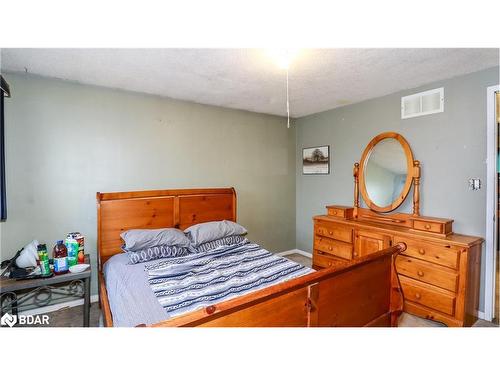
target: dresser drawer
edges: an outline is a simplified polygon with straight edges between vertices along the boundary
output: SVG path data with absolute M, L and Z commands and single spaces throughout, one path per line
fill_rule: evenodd
M 413 224 L 413 228 L 417 230 L 428 231 L 428 232 L 439 233 L 443 233 L 443 224 L 441 223 L 430 222 L 424 221 L 414 220 Z
M 403 293 L 405 300 L 411 301 L 444 313 L 450 315 L 454 315 L 455 299 L 455 294 L 424 283 L 400 275 L 400 280 Z
M 332 257 L 317 251 L 314 251 L 313 256 L 313 267 L 316 268 L 326 268 L 331 267 L 337 265 L 341 265 L 346 263 L 346 261 L 341 259 Z
M 328 237 L 334 239 L 345 242 L 352 243 L 353 231 L 350 227 L 334 223 L 322 222 L 317 222 L 315 225 L 315 234 Z
M 327 206 L 327 211 L 329 216 L 330 216 L 347 219 L 352 219 L 353 215 L 353 209 L 352 207 L 342 206 Z
M 459 257 L 459 250 L 451 246 L 442 245 L 435 243 L 423 241 L 417 241 L 395 236 L 394 243 L 402 242 L 406 243 L 407 247 L 404 255 L 428 261 L 437 264 L 452 268 L 457 269 Z
M 396 258 L 396 268 L 398 273 L 423 282 L 427 283 L 455 292 L 457 287 L 458 275 L 454 272 L 446 268 L 424 261 L 402 255 L 401 255 Z
M 349 244 L 345 242 L 338 241 L 325 237 L 319 236 L 315 236 L 314 243 L 314 248 L 323 252 L 327 253 L 346 259 L 352 259 L 353 255 L 353 248 L 352 244 Z

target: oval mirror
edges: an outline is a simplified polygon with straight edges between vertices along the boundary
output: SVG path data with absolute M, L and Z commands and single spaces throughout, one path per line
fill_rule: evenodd
M 365 202 L 370 209 L 380 212 L 389 212 L 399 207 L 409 193 L 413 178 L 413 167 L 414 163 L 412 153 L 408 143 L 402 136 L 396 133 L 383 133 L 374 138 L 368 145 L 363 153 L 360 165 L 360 187 L 361 193 Z

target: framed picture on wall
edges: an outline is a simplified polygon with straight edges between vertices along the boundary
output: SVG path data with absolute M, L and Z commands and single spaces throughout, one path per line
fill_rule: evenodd
M 319 146 L 317 147 L 303 148 L 303 175 L 328 175 L 330 171 L 330 159 L 329 146 Z

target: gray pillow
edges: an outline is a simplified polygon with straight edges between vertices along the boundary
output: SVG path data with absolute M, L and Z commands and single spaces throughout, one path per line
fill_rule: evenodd
M 165 246 L 190 247 L 190 241 L 181 230 L 174 228 L 164 228 L 162 229 L 134 229 L 123 232 L 120 236 L 124 240 L 125 244 L 122 248 L 126 251 L 139 251 L 139 250 L 151 248 L 159 246 Z
M 164 246 L 158 246 L 137 251 L 131 251 L 127 252 L 127 254 L 131 263 L 134 264 L 145 262 L 157 259 L 179 257 L 187 255 L 191 253 L 190 249 L 186 247 L 170 246 Z
M 194 225 L 188 228 L 184 231 L 189 239 L 191 240 L 192 245 L 196 247 L 204 243 L 220 239 L 225 237 L 243 235 L 247 234 L 247 230 L 242 226 L 229 220 L 225 220 L 221 221 L 216 221 L 203 223 Z

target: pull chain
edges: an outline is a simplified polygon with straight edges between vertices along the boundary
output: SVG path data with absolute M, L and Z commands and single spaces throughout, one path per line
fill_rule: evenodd
M 287 128 L 290 128 L 290 119 L 289 100 L 289 70 L 287 66 L 286 71 L 286 98 L 287 116 Z

